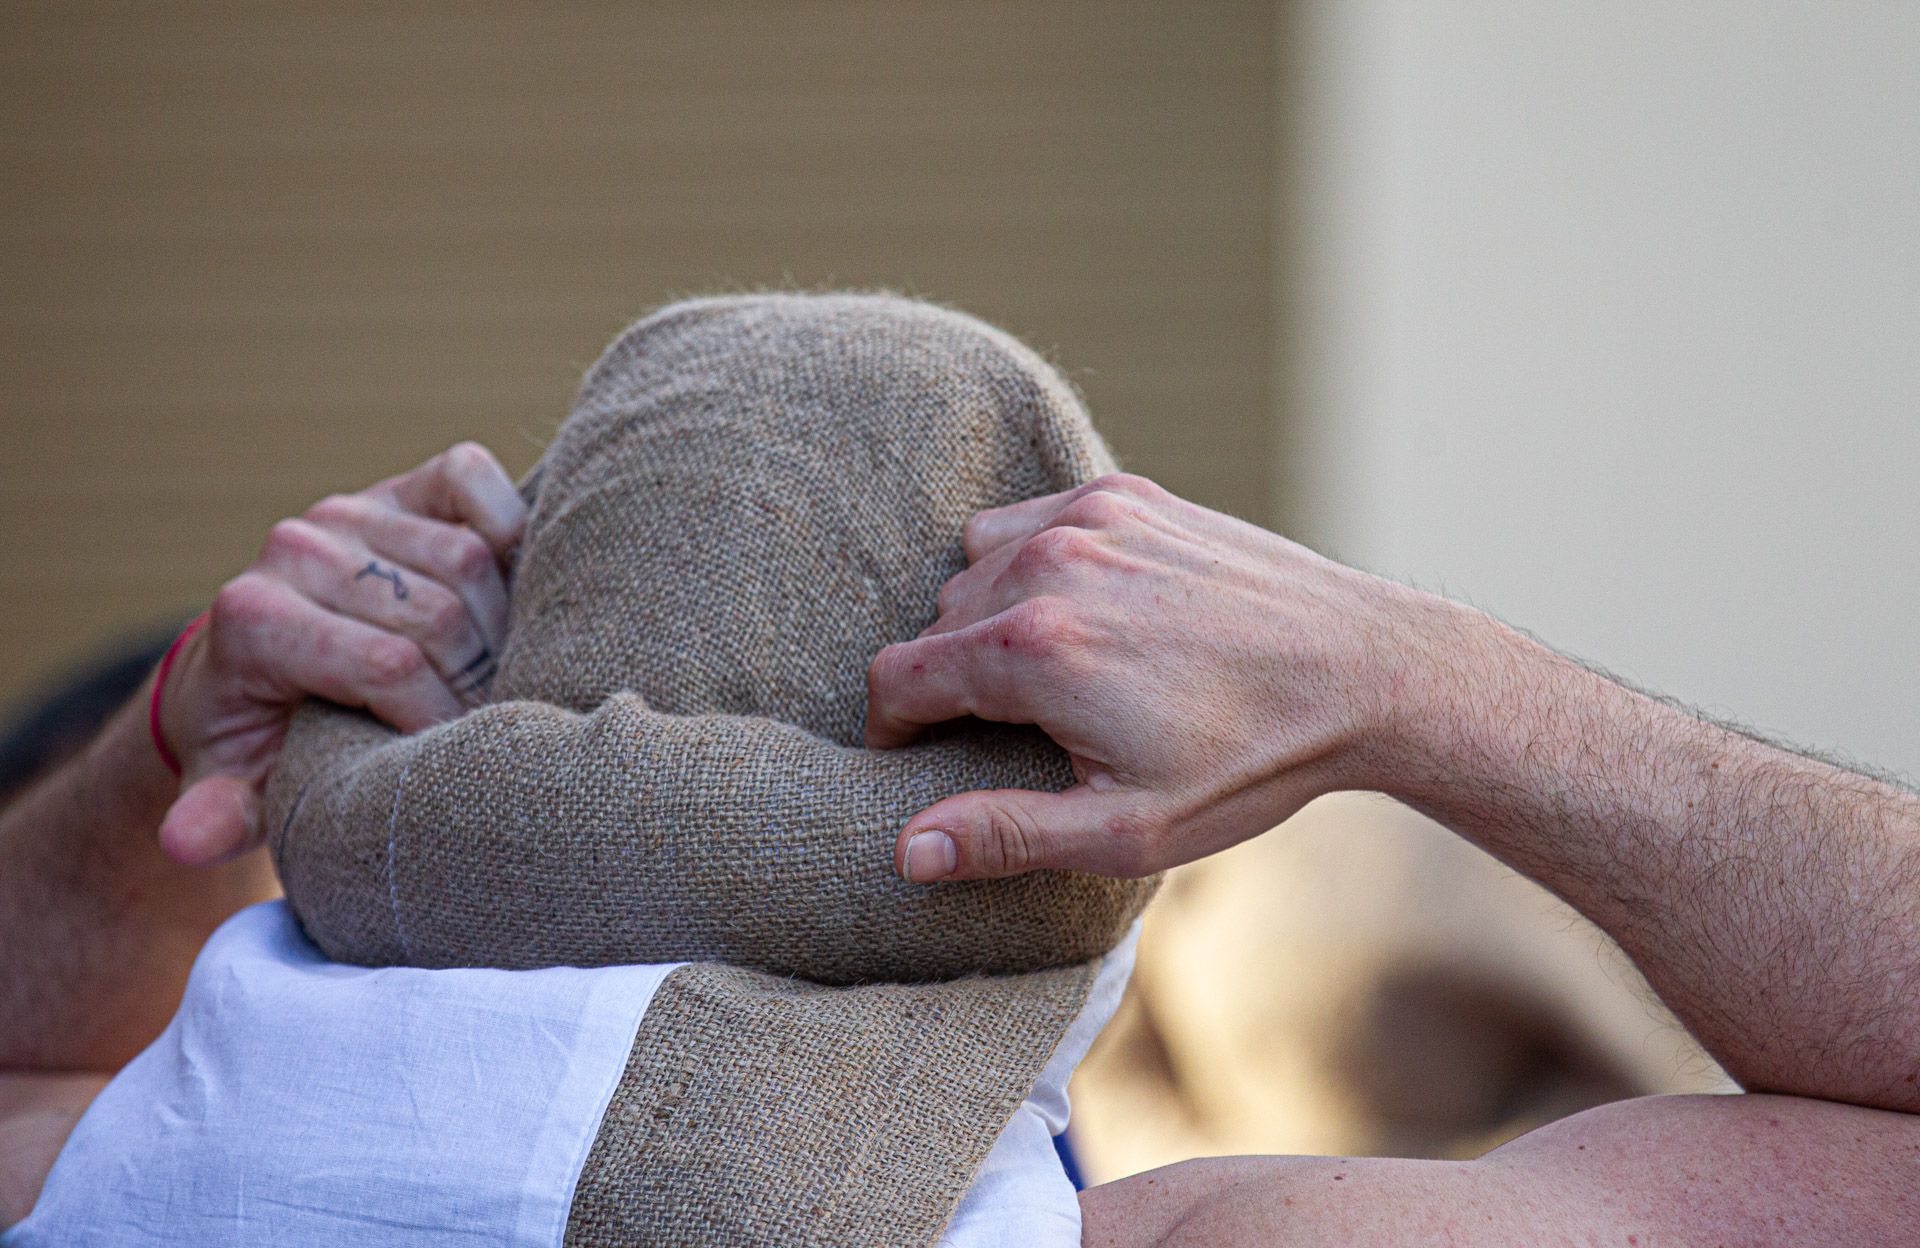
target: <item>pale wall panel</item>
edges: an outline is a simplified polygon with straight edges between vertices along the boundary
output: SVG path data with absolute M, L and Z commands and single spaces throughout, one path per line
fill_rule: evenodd
M 1294 496 L 1314 537 L 1347 558 L 1479 601 L 1582 656 L 1759 728 L 1920 777 L 1920 488 L 1920 7 L 1871 2 L 1562 6 L 1488 0 L 1437 7 L 1400 0 L 1326 0 L 1300 25 L 1308 51 L 1286 184 L 1299 214 L 1291 338 Z

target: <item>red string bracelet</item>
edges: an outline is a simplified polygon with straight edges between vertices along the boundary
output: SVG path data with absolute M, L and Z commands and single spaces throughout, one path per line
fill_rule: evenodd
M 168 648 L 158 667 L 149 705 L 149 722 L 150 734 L 160 759 L 177 778 L 182 775 L 182 766 L 165 741 L 161 728 L 161 700 L 169 672 L 185 643 L 206 624 L 209 618 L 209 612 L 203 612 L 189 622 Z

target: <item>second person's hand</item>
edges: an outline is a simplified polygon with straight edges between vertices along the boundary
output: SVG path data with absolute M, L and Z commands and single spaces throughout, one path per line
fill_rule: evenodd
M 1324 792 L 1366 785 L 1418 671 L 1416 638 L 1441 636 L 1480 616 L 1452 603 L 1337 564 L 1277 535 L 1183 500 L 1140 477 L 1117 474 L 1069 491 L 978 514 L 966 528 L 968 567 L 942 589 L 937 621 L 917 639 L 885 648 L 871 665 L 867 743 L 882 748 L 904 745 L 931 725 L 963 716 L 1037 725 L 1069 752 L 1078 783 L 1063 793 L 987 791 L 955 795 L 910 818 L 895 843 L 896 869 L 913 882 L 1000 877 L 1047 866 L 1134 877 L 1204 856 L 1265 830 Z
M 203 624 L 180 647 L 160 695 L 159 733 L 181 765 L 181 788 L 158 832 L 164 852 L 189 866 L 220 862 L 260 843 L 259 796 L 295 708 L 310 695 L 367 710 L 407 732 L 455 717 L 474 701 L 493 670 L 507 622 L 506 560 L 520 539 L 527 514 L 523 500 L 496 458 L 480 444 L 461 443 L 414 469 L 355 494 L 327 497 L 298 518 L 276 523 L 255 563 L 220 589 Z

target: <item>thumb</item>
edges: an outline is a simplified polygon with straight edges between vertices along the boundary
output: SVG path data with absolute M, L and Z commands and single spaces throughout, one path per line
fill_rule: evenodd
M 998 878 L 1040 869 L 1065 869 L 1119 876 L 1139 874 L 1128 867 L 1134 850 L 1113 831 L 1136 822 L 1124 817 L 1127 794 L 1094 791 L 1082 783 L 1058 794 L 1014 789 L 970 792 L 943 800 L 909 819 L 895 842 L 895 868 L 910 883 Z
M 184 789 L 169 809 L 160 826 L 158 838 L 164 854 L 187 866 L 212 866 L 253 847 L 258 842 L 259 796 L 253 784 L 240 776 L 215 774 L 200 778 Z

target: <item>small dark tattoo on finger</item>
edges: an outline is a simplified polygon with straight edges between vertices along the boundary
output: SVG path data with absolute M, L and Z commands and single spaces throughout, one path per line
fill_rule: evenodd
M 410 592 L 398 570 L 384 568 L 376 561 L 371 561 L 354 576 L 356 581 L 371 576 L 390 582 L 394 597 L 398 600 L 407 600 Z

